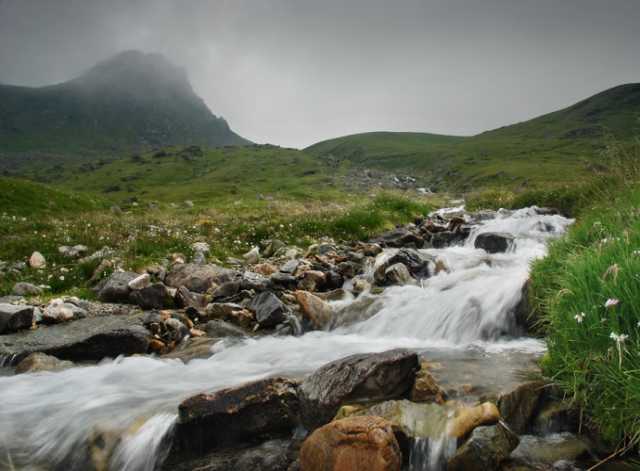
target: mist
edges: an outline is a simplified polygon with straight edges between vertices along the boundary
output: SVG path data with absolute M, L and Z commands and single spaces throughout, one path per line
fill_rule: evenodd
M 352 133 L 378 130 L 419 131 L 462 135 L 473 134 L 547 113 L 615 85 L 640 81 L 640 4 L 634 0 L 522 0 L 437 0 L 388 2 L 383 0 L 321 1 L 300 0 L 228 1 L 112 0 L 0 0 L 0 83 L 37 86 L 65 81 L 115 53 L 129 49 L 160 53 L 186 70 L 195 89 L 215 114 L 225 117 L 236 132 L 250 140 L 300 148 L 324 139 Z

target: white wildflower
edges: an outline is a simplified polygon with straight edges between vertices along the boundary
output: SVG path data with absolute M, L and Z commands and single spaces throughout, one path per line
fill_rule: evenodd
M 579 324 L 581 324 L 583 322 L 585 315 L 585 313 L 583 312 L 580 313 L 575 315 L 574 318 L 577 322 Z
M 612 308 L 618 305 L 620 301 L 618 299 L 614 298 L 610 298 L 605 302 L 604 307 L 608 309 L 611 308 Z

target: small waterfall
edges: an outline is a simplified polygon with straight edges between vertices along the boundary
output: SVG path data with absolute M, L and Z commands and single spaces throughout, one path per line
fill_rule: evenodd
M 572 221 L 560 216 L 540 215 L 534 209 L 497 213 L 495 218 L 481 221 L 465 246 L 424 250 L 429 254 L 442 259 L 450 270 L 423 281 L 423 286 L 400 286 L 388 288 L 380 295 L 369 294 L 353 299 L 353 309 L 361 314 L 353 316 L 353 323 L 327 331 L 309 332 L 301 336 L 269 336 L 230 343 L 219 342 L 209 358 L 192 360 L 188 363 L 151 357 L 131 357 L 103 362 L 94 366 L 77 367 L 42 377 L 30 374 L 0 377 L 0 446 L 33 460 L 60 463 L 84 447 L 93 430 L 105 425 L 121 430 L 130 430 L 138 417 L 150 417 L 133 435 L 125 435 L 113 458 L 111 470 L 144 471 L 152 469 L 162 457 L 163 438 L 170 434 L 178 403 L 196 393 L 224 388 L 274 375 L 302 376 L 328 362 L 351 354 L 378 352 L 400 347 L 418 350 L 431 358 L 447 353 L 465 359 L 473 352 L 471 368 L 477 375 L 473 381 L 496 381 L 512 373 L 504 368 L 505 361 L 520 355 L 544 352 L 544 344 L 537 339 L 518 338 L 512 328 L 513 309 L 519 300 L 521 287 L 527 277 L 530 260 L 545 255 L 545 241 L 561 234 Z M 412 455 L 412 470 L 436 471 L 453 446 L 449 440 L 417 440 Z M 515 248 L 508 253 L 490 255 L 473 247 L 473 240 L 480 232 L 509 232 L 516 237 Z M 479 360 L 493 359 L 492 367 L 483 371 Z M 5 364 L 14 359 L 0 359 Z
M 447 462 L 455 453 L 457 444 L 457 439 L 445 436 L 439 439 L 427 438 L 416 438 L 412 441 L 410 454 L 408 471 L 445 471 Z
M 12 367 L 16 358 L 16 355 L 12 354 L 7 355 L 3 354 L 0 354 L 0 368 L 5 368 Z

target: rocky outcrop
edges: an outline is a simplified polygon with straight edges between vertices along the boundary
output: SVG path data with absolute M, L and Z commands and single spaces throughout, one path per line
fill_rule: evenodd
M 447 471 L 483 471 L 499 469 L 501 463 L 505 461 L 514 449 L 518 446 L 519 440 L 517 436 L 500 424 L 490 426 L 484 426 L 475 428 L 470 437 L 456 452 L 454 456 L 449 460 L 447 467 Z
M 300 471 L 351 471 L 356 470 L 379 471 L 400 471 L 402 462 L 402 456 L 399 445 L 394 434 L 391 423 L 379 417 L 367 416 L 360 416 L 343 419 L 332 422 L 314 431 L 303 443 L 300 453 Z
M 406 350 L 399 349 L 375 354 L 357 354 L 325 365 L 307 377 L 302 383 L 299 389 L 301 402 L 301 415 L 303 423 L 308 429 L 313 429 L 326 423 L 334 417 L 341 404 L 345 402 L 353 403 L 397 398 L 406 395 L 412 388 L 415 378 L 415 374 L 419 367 L 417 354 Z
M 189 456 L 196 456 L 227 445 L 237 445 L 246 441 L 252 441 L 262 438 L 270 438 L 289 434 L 297 424 L 298 398 L 296 392 L 296 384 L 286 378 L 270 378 L 211 393 L 202 393 L 185 400 L 179 405 L 179 417 L 175 430 L 173 455 L 177 454 Z
M 34 317 L 34 308 L 30 306 L 7 304 L 0 304 L 0 334 L 4 334 L 30 328 L 32 325 Z
M 515 239 L 511 234 L 503 233 L 487 232 L 489 233 L 482 233 L 477 236 L 474 244 L 475 248 L 482 249 L 491 254 L 505 252 L 511 248 Z

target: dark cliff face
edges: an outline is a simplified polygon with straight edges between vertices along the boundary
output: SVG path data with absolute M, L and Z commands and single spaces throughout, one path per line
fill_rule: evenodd
M 215 116 L 193 90 L 185 71 L 171 64 L 161 55 L 127 51 L 98 64 L 78 77 L 62 84 L 38 88 L 0 86 L 0 146 L 6 151 L 35 151 L 68 153 L 101 150 L 122 150 L 147 146 L 194 144 L 209 146 L 239 145 L 249 143 L 233 132 L 223 118 Z

